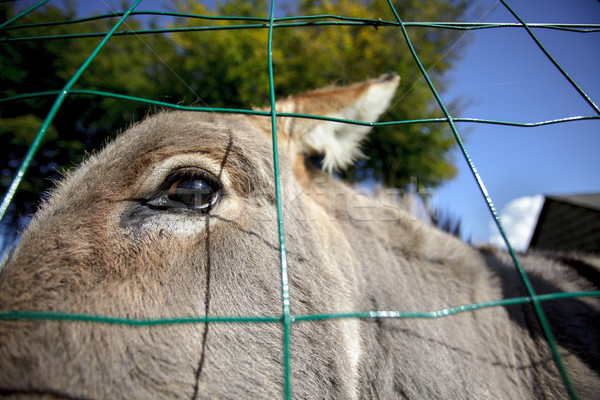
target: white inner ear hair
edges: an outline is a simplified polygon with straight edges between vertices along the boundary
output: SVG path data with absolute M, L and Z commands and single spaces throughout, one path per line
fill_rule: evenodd
M 330 173 L 334 170 L 343 170 L 353 163 L 357 159 L 364 156 L 360 149 L 360 144 L 372 127 L 332 122 L 324 122 L 316 125 L 311 132 L 303 137 L 303 147 L 313 150 L 324 155 L 322 166 L 324 170 Z M 365 122 L 375 122 L 388 108 L 397 86 L 397 79 L 385 82 L 372 84 L 364 95 L 350 106 L 330 116 L 335 118 L 353 120 Z

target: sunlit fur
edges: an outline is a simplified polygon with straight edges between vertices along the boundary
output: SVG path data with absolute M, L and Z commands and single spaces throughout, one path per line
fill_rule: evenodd
M 8 310 L 47 310 L 145 319 L 184 316 L 281 316 L 281 280 L 270 122 L 266 117 L 174 112 L 161 112 L 132 127 L 60 182 L 37 213 L 0 274 L 0 308 Z M 322 152 L 327 169 L 342 168 L 361 152 L 358 147 L 367 129 L 351 125 L 281 117 L 278 122 L 280 168 L 292 315 L 380 310 L 435 310 L 472 303 L 526 295 L 508 255 L 492 249 L 477 249 L 420 222 L 394 204 L 358 194 L 350 186 L 302 162 L 305 154 Z M 294 322 L 291 332 L 292 389 L 295 397 L 321 399 L 398 398 L 493 399 L 566 398 L 564 385 L 530 304 L 491 308 L 435 319 L 336 319 Z M 282 326 L 278 323 L 203 323 L 137 327 L 82 322 L 37 320 L 33 321 L 0 321 L 0 396 L 102 399 L 189 398 L 282 398 L 283 392 Z M 600 303 L 595 297 L 543 302 L 570 377 L 581 398 L 595 398 L 600 392 Z M 298 112 L 374 121 L 387 109 L 399 80 L 393 75 L 345 88 L 331 88 L 281 100 L 278 104 L 285 112 Z M 209 214 L 156 210 L 137 212 L 144 199 L 159 188 L 170 172 L 182 167 L 196 168 L 218 179 L 223 195 Z M 538 293 L 598 289 L 599 259 L 589 256 L 543 257 L 530 254 L 521 258 Z

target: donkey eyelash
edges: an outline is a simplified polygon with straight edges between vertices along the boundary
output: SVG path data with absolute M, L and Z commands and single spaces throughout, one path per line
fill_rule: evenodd
M 172 185 L 178 181 L 186 179 L 197 179 L 206 181 L 211 187 L 221 190 L 222 186 L 218 178 L 211 173 L 203 169 L 192 167 L 188 167 L 184 168 L 181 168 L 174 171 L 167 175 L 163 182 L 159 187 L 158 191 L 168 190 Z
M 173 211 L 197 212 L 202 214 L 206 214 L 218 203 L 222 196 L 222 186 L 218 179 L 206 171 L 196 168 L 183 168 L 170 173 L 161 185 L 159 189 L 147 196 L 144 205 L 160 210 Z

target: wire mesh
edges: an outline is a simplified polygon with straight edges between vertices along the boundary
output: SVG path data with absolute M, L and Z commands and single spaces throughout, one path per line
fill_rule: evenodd
M 456 125 L 459 122 L 524 127 L 532 127 L 586 120 L 600 120 L 600 109 L 556 60 L 536 36 L 532 28 L 585 33 L 600 32 L 600 24 L 527 23 L 503 0 L 499 0 L 518 22 L 512 23 L 440 22 L 404 22 L 391 0 L 387 2 L 396 20 L 390 21 L 332 15 L 306 15 L 291 17 L 275 18 L 275 0 L 271 0 L 269 15 L 264 18 L 248 17 L 215 16 L 153 11 L 134 11 L 143 0 L 135 0 L 126 12 L 97 15 L 92 17 L 33 24 L 17 24 L 20 19 L 45 4 L 49 0 L 44 0 L 1 24 L 0 32 L 9 32 L 28 28 L 81 23 L 94 20 L 119 18 L 108 32 L 22 37 L 7 36 L 0 39 L 0 43 L 99 37 L 103 39 L 62 89 L 23 94 L 0 99 L 0 103 L 43 97 L 55 97 L 54 103 L 23 160 L 0 206 L 0 220 L 4 216 L 44 137 L 48 128 L 67 96 L 96 96 L 120 99 L 180 110 L 263 115 L 272 119 L 273 169 L 275 183 L 281 278 L 282 312 L 277 316 L 195 317 L 186 316 L 156 319 L 134 319 L 100 315 L 88 315 L 47 311 L 0 311 L 0 320 L 57 320 L 144 326 L 198 323 L 270 323 L 281 324 L 283 331 L 283 354 L 284 398 L 292 398 L 291 351 L 291 326 L 297 322 L 344 318 L 416 318 L 427 319 L 444 317 L 491 307 L 498 307 L 529 303 L 533 306 L 571 398 L 578 398 L 563 363 L 540 303 L 545 301 L 581 297 L 600 297 L 600 291 L 537 295 L 508 239 L 492 200 L 474 163 L 468 154 Z M 368 126 L 382 126 L 414 124 L 445 123 L 449 126 L 488 208 L 505 242 L 527 292 L 527 296 L 480 303 L 467 304 L 435 310 L 378 310 L 331 314 L 292 315 L 290 309 L 290 298 L 277 142 L 276 117 L 305 118 Z M 277 29 L 318 25 L 386 27 L 399 30 L 407 44 L 417 66 L 435 98 L 444 117 L 369 123 L 312 115 L 276 111 L 272 50 L 272 39 Z M 74 85 L 109 40 L 115 36 L 219 30 L 268 29 L 268 68 L 271 111 L 261 111 L 233 108 L 218 108 L 187 106 L 138 97 L 93 90 L 72 89 Z M 449 112 L 412 45 L 407 28 L 415 27 L 461 30 L 502 29 L 524 29 L 542 52 L 592 109 L 593 115 L 569 117 L 535 122 L 521 123 L 509 121 L 455 117 Z M 118 30 L 127 18 L 142 15 L 157 15 L 193 19 L 227 21 L 232 25 L 188 27 L 174 27 L 166 29 L 143 29 L 122 31 Z

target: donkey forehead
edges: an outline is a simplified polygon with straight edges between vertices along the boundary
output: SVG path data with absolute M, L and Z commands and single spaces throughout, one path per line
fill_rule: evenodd
M 269 158 L 269 150 L 266 133 L 259 131 L 251 124 L 246 119 L 230 115 L 187 112 L 163 112 L 147 119 L 143 122 L 135 126 L 123 135 L 124 139 L 128 142 L 128 147 L 137 150 L 137 159 L 152 158 L 163 158 L 182 153 L 201 153 L 216 160 L 222 161 L 226 157 L 225 164 L 231 156 L 233 162 L 236 157 L 256 157 L 260 159 Z
M 272 154 L 267 132 L 258 130 L 249 120 L 238 116 L 189 112 L 162 112 L 147 119 L 131 128 L 119 137 L 98 155 L 98 162 L 90 168 L 109 165 L 109 169 L 118 175 L 118 180 L 127 186 L 134 184 L 144 173 L 155 168 L 172 169 L 190 166 L 203 166 L 219 177 L 231 177 L 232 185 L 237 186 L 244 191 L 251 190 L 265 178 L 271 175 L 272 167 Z

